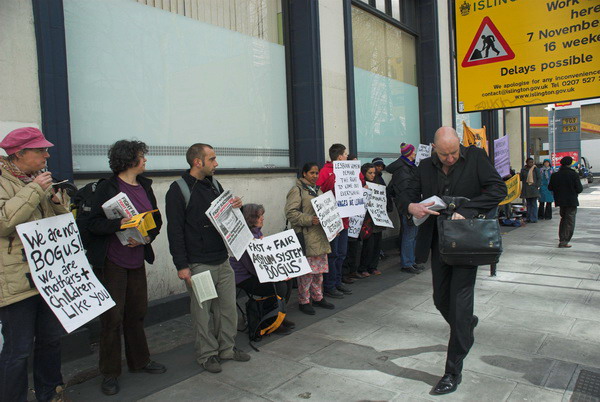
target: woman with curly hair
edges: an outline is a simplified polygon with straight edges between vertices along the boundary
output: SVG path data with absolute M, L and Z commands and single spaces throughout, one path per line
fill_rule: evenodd
M 109 165 L 113 173 L 111 177 L 99 183 L 93 197 L 91 212 L 87 226 L 91 237 L 87 252 L 87 256 L 97 275 L 110 294 L 116 305 L 101 316 L 101 333 L 99 359 L 99 368 L 104 377 L 101 388 L 102 392 L 108 395 L 119 393 L 118 377 L 121 373 L 121 329 L 124 335 L 126 359 L 130 371 L 160 374 L 166 371 L 165 365 L 151 361 L 143 324 L 148 302 L 145 262 L 152 263 L 155 259 L 151 244 L 158 234 L 162 224 L 160 213 L 156 212 L 153 216 L 157 227 L 149 231 L 143 244 L 130 237 L 127 245 L 122 245 L 116 233 L 122 230 L 121 226 L 128 218 L 107 219 L 102 207 L 105 202 L 120 193 L 125 193 L 139 213 L 157 209 L 157 202 L 151 187 L 152 181 L 141 174 L 145 171 L 147 148 L 145 142 L 121 140 L 111 146 L 108 153 Z

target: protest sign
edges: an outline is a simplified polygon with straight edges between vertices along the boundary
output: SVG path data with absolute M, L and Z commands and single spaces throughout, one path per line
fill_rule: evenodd
M 494 141 L 494 161 L 495 167 L 501 177 L 507 177 L 510 173 L 510 158 L 509 139 L 508 135 L 505 136 Z
M 363 222 L 366 215 L 366 210 L 362 213 L 355 216 L 349 217 L 348 237 L 353 238 L 358 238 L 360 234 Z M 362 188 L 363 199 L 366 206 L 368 204 L 371 194 L 371 190 L 367 188 Z
M 387 207 L 386 186 L 370 182 L 367 182 L 367 186 L 372 192 L 371 196 L 367 205 L 367 209 L 371 216 L 375 225 L 380 226 L 394 228 L 393 224 L 387 212 Z
M 365 209 L 362 193 L 362 185 L 359 177 L 361 166 L 360 161 L 352 160 L 354 161 L 334 161 L 335 187 L 335 196 L 339 213 L 341 217 L 348 217 L 364 213 Z
M 504 200 L 499 203 L 499 205 L 504 205 L 510 203 L 520 196 L 521 190 L 521 185 L 520 176 L 517 174 L 512 177 L 513 178 L 508 179 L 505 183 L 507 187 L 507 195 Z
M 101 314 L 115 305 L 108 292 L 97 279 L 89 265 L 73 215 L 70 213 L 18 225 L 16 229 L 22 241 L 33 281 L 40 294 L 64 327 L 69 333 Z
M 260 239 L 255 239 L 247 246 L 247 251 L 255 268 L 258 278 L 261 283 L 272 282 L 277 282 L 304 275 L 312 272 L 307 260 L 303 253 L 300 243 L 294 230 L 292 229 Z
M 419 144 L 415 160 L 415 165 L 419 165 L 420 161 L 431 156 L 432 146 L 430 145 L 423 144 Z
M 239 260 L 253 237 L 239 208 L 232 208 L 233 196 L 229 190 L 226 190 L 217 198 L 212 202 L 210 208 L 205 212 L 223 239 L 229 251 L 235 258 Z
M 337 234 L 343 230 L 343 225 L 332 191 L 327 191 L 326 193 L 312 199 L 311 202 L 316 213 L 320 223 L 324 230 L 327 237 L 328 241 L 332 241 L 337 235 Z

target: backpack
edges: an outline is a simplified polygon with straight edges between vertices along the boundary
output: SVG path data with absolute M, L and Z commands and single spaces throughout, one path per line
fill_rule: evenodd
M 91 214 L 91 206 L 92 200 L 98 185 L 106 179 L 99 179 L 98 181 L 89 183 L 79 189 L 71 199 L 70 209 L 74 216 L 80 235 L 84 249 L 87 249 L 91 239 L 91 235 L 87 227 L 88 222 Z
M 275 294 L 274 295 L 260 298 L 254 298 L 251 295 L 246 303 L 246 315 L 248 331 L 250 341 L 259 341 L 262 337 L 271 333 L 279 328 L 286 315 L 285 301 L 279 296 Z
M 191 196 L 191 192 L 189 187 L 183 178 L 183 176 L 175 181 L 179 187 L 184 199 L 185 203 L 185 207 L 187 210 Z M 223 191 L 223 189 L 219 182 L 215 179 L 213 179 L 213 186 L 217 191 L 220 195 Z

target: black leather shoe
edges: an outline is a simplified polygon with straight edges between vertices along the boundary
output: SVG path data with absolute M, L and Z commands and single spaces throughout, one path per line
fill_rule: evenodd
M 445 374 L 440 380 L 433 390 L 433 394 L 447 394 L 455 391 L 462 380 L 462 374 L 455 375 L 451 374 Z
M 117 378 L 115 377 L 104 377 L 103 382 L 102 380 L 101 388 L 102 392 L 106 395 L 113 395 L 117 394 L 120 390 L 120 389 Z
M 322 300 L 318 301 L 313 301 L 313 305 L 316 306 L 327 309 L 334 309 L 334 305 L 333 304 L 328 302 L 323 298 Z
M 290 329 L 294 329 L 295 327 L 295 323 L 287 319 L 284 319 L 282 323 L 282 326 L 286 327 Z
M 346 295 L 352 294 L 352 290 L 349 288 L 343 285 L 340 285 L 336 286 L 336 289 Z
M 331 289 L 329 289 L 324 291 L 324 295 L 329 296 L 327 297 L 338 299 L 342 299 L 344 298 L 344 294 L 335 288 Z
M 312 304 L 300 304 L 299 306 L 299 310 L 304 313 L 310 315 L 315 315 L 316 313 L 316 312 L 312 306 L 310 305 Z
M 152 361 L 151 360 L 148 364 L 140 369 L 131 369 L 130 372 L 135 373 L 139 373 L 144 372 L 152 374 L 161 374 L 167 371 L 166 367 L 162 364 Z

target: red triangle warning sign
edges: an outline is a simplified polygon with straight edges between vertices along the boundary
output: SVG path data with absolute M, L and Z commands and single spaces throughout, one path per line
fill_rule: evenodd
M 489 17 L 485 17 L 482 22 L 461 64 L 462 67 L 468 67 L 486 64 L 513 59 L 515 55 L 511 48 L 493 23 Z

